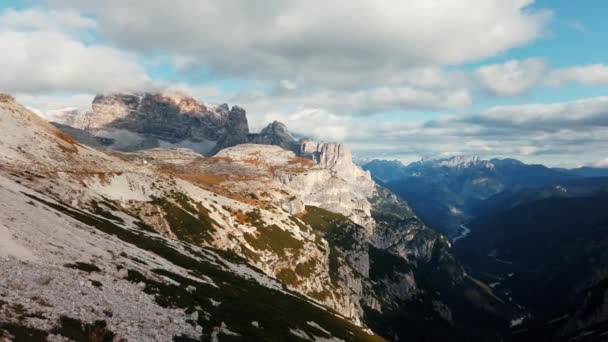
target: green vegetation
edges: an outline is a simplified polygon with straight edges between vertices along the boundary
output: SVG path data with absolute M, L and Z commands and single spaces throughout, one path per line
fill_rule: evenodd
M 321 290 L 323 291 L 317 292 L 311 292 L 307 294 L 310 296 L 310 297 L 322 302 L 331 296 L 331 292 L 326 289 Z
M 113 214 L 108 210 L 104 208 L 104 206 L 111 209 L 115 210 L 119 210 L 114 205 L 109 202 L 109 201 L 106 200 L 101 202 L 94 201 L 92 202 L 93 212 L 97 215 L 104 217 L 111 220 L 119 222 L 124 223 L 123 219 Z M 103 206 L 99 205 L 103 203 Z
M 289 216 L 289 219 L 299 227 L 301 231 L 308 232 L 310 231 L 310 228 L 299 219 L 293 216 Z
M 201 203 L 191 204 L 187 196 L 182 193 L 176 192 L 172 192 L 169 199 L 161 198 L 154 198 L 152 203 L 162 208 L 165 213 L 164 217 L 170 226 L 172 231 L 180 240 L 199 245 L 211 241 L 216 230 L 217 223 L 209 216 L 209 212 Z
M 295 269 L 295 273 L 299 276 L 306 278 L 312 275 L 313 274 L 315 270 L 317 265 L 317 261 L 315 259 L 311 259 L 307 261 L 306 262 L 297 264 Z
M 295 238 L 288 232 L 283 230 L 276 225 L 266 226 L 260 225 L 256 227 L 258 230 L 258 235 L 247 233 L 244 234 L 246 241 L 253 247 L 258 250 L 265 250 L 270 251 L 281 257 L 286 256 L 286 249 L 290 249 L 294 251 L 302 250 L 303 246 L 303 242 Z
M 356 241 L 357 229 L 364 229 L 357 225 L 345 216 L 312 206 L 306 206 L 306 214 L 301 218 L 304 222 L 312 227 L 313 231 L 323 237 L 333 246 L 338 247 L 344 250 L 355 250 L 357 247 L 357 239 Z
M 0 322 L 0 340 L 4 340 L 5 337 L 7 342 L 11 340 L 1 332 L 6 331 L 14 337 L 14 341 L 44 342 L 46 342 L 49 334 L 45 331 L 38 329 L 26 326 L 22 324 L 18 323 L 12 323 Z
M 270 251 L 281 257 L 286 256 L 286 249 L 290 249 L 297 252 L 303 248 L 303 242 L 293 237 L 291 233 L 283 230 L 276 225 L 266 226 L 262 220 L 260 211 L 257 209 L 246 213 L 248 220 L 257 230 L 257 236 L 249 233 L 245 233 L 244 236 L 247 242 L 254 248 L 258 250 L 265 250 Z
M 91 324 L 84 323 L 79 320 L 64 316 L 60 318 L 61 326 L 53 330 L 53 333 L 69 338 L 74 341 L 79 342 L 86 342 L 90 341 L 103 342 L 112 342 L 116 334 L 107 329 L 107 323 L 101 319 Z
M 296 274 L 291 269 L 287 268 L 282 268 L 278 273 L 276 277 L 283 283 L 287 285 L 296 285 L 298 282 L 298 278 Z
M 392 278 L 397 273 L 408 273 L 413 270 L 412 266 L 407 261 L 401 257 L 384 250 L 376 248 L 370 244 L 369 247 L 370 269 L 370 279 L 376 281 L 387 278 Z
M 208 322 L 201 313 L 197 323 L 203 327 L 203 332 L 209 332 L 223 322 L 233 331 L 241 335 L 244 340 L 279 341 L 299 341 L 297 337 L 290 333 L 289 329 L 298 329 L 318 336 L 319 332 L 306 323 L 313 320 L 337 338 L 347 341 L 382 341 L 381 337 L 368 335 L 361 328 L 334 316 L 334 314 L 309 303 L 303 296 L 295 293 L 286 293 L 270 289 L 251 280 L 225 270 L 220 266 L 208 261 L 208 253 L 189 248 L 189 253 L 198 257 L 192 257 L 184 254 L 168 245 L 164 240 L 147 233 L 124 229 L 112 222 L 71 207 L 48 202 L 32 195 L 25 194 L 33 199 L 103 232 L 114 236 L 125 242 L 158 255 L 176 265 L 185 268 L 194 276 L 199 275 L 211 278 L 219 287 L 186 278 L 165 270 L 154 270 L 159 274 L 177 281 L 180 285 L 165 283 L 150 279 L 135 271 L 129 270 L 129 280 L 146 284 L 144 291 L 154 295 L 160 305 L 182 308 L 188 312 L 193 312 L 199 308 L 210 314 Z M 219 307 L 212 306 L 210 299 L 222 302 Z M 251 321 L 258 321 L 261 329 L 252 326 Z M 207 340 L 211 337 L 205 334 L 201 339 Z M 176 340 L 184 340 L 185 336 L 179 336 Z M 186 290 L 190 285 L 195 291 Z M 243 260 L 235 256 L 234 260 Z
M 352 222 L 347 218 L 340 214 L 334 213 L 324 209 L 312 206 L 306 206 L 306 213 L 301 219 L 316 231 L 325 233 L 329 232 L 333 230 L 338 226 L 344 225 Z
M 343 252 L 356 250 L 361 247 L 357 240 L 357 235 L 362 228 L 343 215 L 331 212 L 324 209 L 312 206 L 306 206 L 306 213 L 302 216 L 301 220 L 312 228 L 316 235 L 325 239 L 329 244 L 329 274 L 333 284 L 337 287 L 340 276 L 340 267 L 349 267 L 344 260 Z
M 342 265 L 340 258 L 341 254 L 334 246 L 330 247 L 329 260 L 329 272 L 330 278 L 334 286 L 339 286 L 338 282 L 340 278 L 340 275 L 339 270 Z

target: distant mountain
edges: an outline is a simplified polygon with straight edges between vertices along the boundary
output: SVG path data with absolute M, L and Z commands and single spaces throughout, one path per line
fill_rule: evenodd
M 367 161 L 361 164 L 363 169 L 370 171 L 373 176 L 374 177 L 381 182 L 386 183 L 399 179 L 407 175 L 406 167 L 398 160 L 381 160 L 376 159 L 369 161 Z
M 129 152 L 157 148 L 188 148 L 202 155 L 213 155 L 225 148 L 247 143 L 272 144 L 292 150 L 297 148 L 297 142 L 289 133 L 284 125 L 278 122 L 272 123 L 259 134 L 250 133 L 245 110 L 237 106 L 229 107 L 226 103 L 217 106 L 206 105 L 187 95 L 176 92 L 160 92 L 158 93 L 119 93 L 99 95 L 94 98 L 91 111 L 82 112 L 71 109 L 54 112 L 50 119 L 57 128 L 92 146 L 118 151 Z
M 560 168 L 556 168 L 556 170 L 574 175 L 585 177 L 608 177 L 608 168 L 590 167 L 579 167 L 581 168 L 568 169 Z
M 474 209 L 479 217 L 485 217 L 494 215 L 502 211 L 507 210 L 525 204 L 546 199 L 555 198 L 573 198 L 593 196 L 604 193 L 608 193 L 608 177 L 602 177 L 580 178 L 576 178 L 557 182 L 547 186 L 535 187 L 513 190 L 506 190 L 479 203 Z
M 427 223 L 436 229 L 451 236 L 458 235 L 462 225 L 473 215 L 480 202 L 505 190 L 514 191 L 525 188 L 545 185 L 578 177 L 558 170 L 551 169 L 541 165 L 529 165 L 513 159 L 499 159 L 483 160 L 477 157 L 456 156 L 449 158 L 424 160 L 404 166 L 397 162 L 372 161 L 362 166 L 370 171 L 374 177 L 385 181 L 388 188 L 409 202 L 417 214 Z

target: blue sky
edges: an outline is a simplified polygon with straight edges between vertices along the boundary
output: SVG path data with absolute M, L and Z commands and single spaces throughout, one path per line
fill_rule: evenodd
M 253 131 L 273 120 L 284 121 L 293 132 L 318 139 L 344 141 L 361 157 L 381 156 L 405 161 L 455 154 L 475 154 L 485 157 L 511 157 L 558 166 L 608 165 L 608 93 L 608 48 L 604 42 L 608 29 L 603 16 L 608 8 L 606 1 L 526 0 L 461 0 L 438 2 L 375 0 L 332 1 L 262 0 L 254 4 L 245 0 L 160 1 L 30 0 L 6 0 L 0 3 L 0 44 L 13 53 L 0 57 L 0 90 L 15 94 L 19 100 L 44 115 L 67 106 L 86 110 L 96 92 L 182 90 L 205 102 L 238 104 L 247 109 Z

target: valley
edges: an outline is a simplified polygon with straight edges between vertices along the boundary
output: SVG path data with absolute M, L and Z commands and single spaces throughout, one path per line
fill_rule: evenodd
M 530 172 L 546 175 L 535 184 L 529 184 L 530 176 L 525 178 L 526 182 L 516 182 L 517 178 L 500 169 L 506 163 L 498 161 L 483 161 L 475 159 L 426 162 L 426 169 L 417 164 L 408 167 L 394 163 L 384 164 L 390 168 L 380 171 L 385 176 L 391 173 L 401 178 L 416 168 L 416 174 L 388 182 L 388 187 L 410 202 L 413 208 L 422 207 L 430 202 L 438 204 L 434 209 L 439 214 L 453 203 L 470 203 L 462 207 L 467 216 L 466 221 L 457 220 L 451 224 L 463 222 L 458 230 L 453 230 L 451 241 L 455 255 L 462 261 L 467 272 L 487 284 L 498 297 L 522 310 L 522 316 L 512 319 L 510 332 L 505 334 L 506 339 L 516 341 L 545 341 L 564 340 L 601 341 L 608 332 L 603 327 L 606 323 L 606 300 L 608 293 L 604 285 L 606 281 L 606 240 L 608 236 L 608 220 L 603 209 L 608 202 L 607 193 L 608 178 L 594 177 L 605 172 L 601 169 L 585 171 L 586 177 L 580 171 L 572 172 L 564 169 L 554 170 L 508 161 L 519 178 Z M 431 184 L 440 189 L 436 198 L 422 198 L 407 189 L 417 185 L 403 185 L 408 182 Z M 474 190 L 455 192 L 454 189 L 464 189 L 468 184 L 491 185 Z M 430 226 L 445 231 L 447 226 L 437 226 L 444 222 L 431 219 L 427 222 Z M 369 169 L 378 168 L 381 162 L 374 162 Z M 479 167 L 489 171 L 480 172 Z

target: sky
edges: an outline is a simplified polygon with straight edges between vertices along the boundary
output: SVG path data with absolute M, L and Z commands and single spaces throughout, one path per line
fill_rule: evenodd
M 43 114 L 71 106 L 87 110 L 96 93 L 181 90 L 206 103 L 228 103 L 246 108 L 253 132 L 275 119 L 285 123 L 293 133 L 321 140 L 347 143 L 358 157 L 396 159 L 407 162 L 425 158 L 459 155 L 521 159 L 525 162 L 567 167 L 608 165 L 608 45 L 604 44 L 608 29 L 603 16 L 608 10 L 605 0 L 322 0 L 130 0 L 2 0 L 0 6 L 0 91 L 11 93 L 21 102 Z

